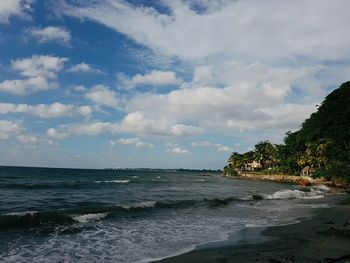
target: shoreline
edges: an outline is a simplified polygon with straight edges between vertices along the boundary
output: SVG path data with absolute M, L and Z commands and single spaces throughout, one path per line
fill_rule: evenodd
M 210 242 L 205 245 L 198 246 L 192 251 L 174 257 L 170 257 L 157 261 L 152 262 L 170 263 L 191 262 L 215 262 L 213 263 L 232 262 L 239 263 L 252 262 L 350 262 L 350 197 L 345 197 L 347 198 L 335 207 L 329 208 L 318 208 L 311 217 L 301 218 L 296 218 L 297 221 L 288 223 L 269 226 L 255 227 L 248 227 L 238 231 L 231 236 L 227 241 L 217 242 Z
M 283 174 L 275 174 L 251 173 L 242 173 L 238 176 L 233 176 L 221 175 L 224 177 L 234 179 L 250 180 L 271 181 L 277 182 L 281 183 L 296 184 L 303 186 L 322 185 L 324 185 L 328 187 L 341 189 L 345 189 L 346 192 L 350 191 L 350 185 L 346 184 L 336 183 L 320 178 L 314 179 L 310 177 L 306 176 L 287 175 Z

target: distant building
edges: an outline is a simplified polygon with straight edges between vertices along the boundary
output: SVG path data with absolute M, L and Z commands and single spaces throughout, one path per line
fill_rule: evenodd
M 260 163 L 255 161 L 252 161 L 252 162 L 245 164 L 245 170 L 250 171 L 254 171 L 260 169 L 262 169 L 262 167 Z

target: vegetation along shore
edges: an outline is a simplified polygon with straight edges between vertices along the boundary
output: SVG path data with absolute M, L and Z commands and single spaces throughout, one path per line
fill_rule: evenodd
M 224 168 L 224 175 L 245 178 L 271 180 L 304 184 L 315 183 L 326 183 L 336 186 L 349 187 L 350 181 L 350 81 L 344 83 L 337 89 L 330 93 L 321 104 L 316 112 L 306 119 L 299 130 L 294 132 L 287 132 L 283 144 L 272 144 L 268 140 L 262 141 L 255 145 L 255 150 L 243 153 L 233 152 L 229 158 L 227 164 Z

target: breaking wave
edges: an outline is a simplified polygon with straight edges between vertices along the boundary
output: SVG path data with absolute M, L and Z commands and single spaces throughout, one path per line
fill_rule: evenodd
M 68 210 L 49 212 L 27 211 L 4 214 L 0 215 L 0 229 L 19 228 L 46 226 L 64 225 L 78 223 L 86 223 L 105 219 L 106 218 L 113 218 L 121 216 L 125 216 L 131 213 L 146 212 L 153 209 L 179 209 L 204 205 L 211 207 L 215 207 L 225 205 L 235 201 L 244 201 L 234 197 L 230 197 L 226 198 L 220 198 L 196 200 L 180 200 L 167 202 L 157 201 L 145 201 L 127 205 L 116 205 L 102 204 L 85 205 Z
M 284 199 L 316 199 L 323 198 L 324 196 L 322 191 L 313 189 L 314 188 L 311 188 L 306 191 L 300 190 L 281 190 L 276 192 L 272 194 L 266 195 L 265 199 L 269 200 Z
M 81 223 L 85 223 L 93 221 L 97 221 L 102 219 L 106 217 L 109 214 L 107 213 L 97 213 L 95 214 L 86 214 L 75 216 L 73 216 L 73 219 Z
M 130 182 L 130 180 L 107 180 L 105 181 L 93 181 L 96 183 L 112 183 L 125 184 Z
M 74 208 L 60 211 L 47 212 L 29 211 L 4 214 L 0 215 L 0 229 L 16 228 L 21 227 L 34 227 L 45 226 L 64 225 L 78 223 L 85 223 L 131 215 L 134 213 L 152 211 L 156 209 L 182 209 L 203 206 L 210 207 L 216 207 L 228 205 L 234 202 L 241 202 L 267 200 L 304 199 L 312 199 L 323 198 L 325 192 L 329 189 L 324 187 L 314 187 L 306 189 L 284 190 L 277 191 L 271 194 L 252 194 L 249 198 L 243 199 L 231 196 L 222 198 L 189 199 L 170 201 L 160 201 L 152 200 L 137 202 L 130 204 L 124 204 L 116 205 L 104 203 L 86 204 L 78 206 Z M 110 182 L 122 183 L 126 183 L 130 180 L 114 180 Z

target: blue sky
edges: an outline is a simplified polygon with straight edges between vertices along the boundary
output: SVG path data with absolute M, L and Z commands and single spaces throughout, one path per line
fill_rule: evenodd
M 269 139 L 274 143 L 281 143 L 286 131 L 296 130 L 330 91 L 350 78 L 350 16 L 350 2 L 346 0 L 261 1 L 257 0 L 191 0 L 127 1 L 121 0 L 69 1 L 1 0 L 0 8 L 0 164 L 7 165 L 102 168 L 107 167 L 222 168 L 231 151 L 245 152 L 261 140 Z

